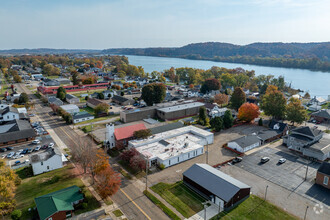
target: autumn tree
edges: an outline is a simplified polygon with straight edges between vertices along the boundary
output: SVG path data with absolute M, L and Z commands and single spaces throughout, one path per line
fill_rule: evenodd
M 10 167 L 6 166 L 6 162 L 4 160 L 0 159 L 0 215 L 2 216 L 6 215 L 10 213 L 15 209 L 16 205 L 15 194 L 16 186 L 20 184 L 21 182 L 20 178 L 17 175 Z
M 249 122 L 250 122 L 256 118 L 259 117 L 260 113 L 259 108 L 258 106 L 252 103 L 245 103 L 239 108 L 238 113 L 238 119 L 242 121 Z
M 131 148 L 131 149 L 124 150 L 120 155 L 121 160 L 122 160 L 127 163 L 129 163 L 131 158 L 137 155 L 139 155 L 139 153 L 135 148 Z
M 306 109 L 302 106 L 302 104 L 300 100 L 296 98 L 291 98 L 289 101 L 289 103 L 286 108 L 286 119 L 292 122 L 293 122 L 293 126 L 295 122 L 299 124 L 300 124 L 305 121 L 307 117 L 307 113 Z
M 229 128 L 233 126 L 234 119 L 230 110 L 227 110 L 224 115 L 223 119 L 224 125 L 225 128 Z
M 215 94 L 214 101 L 215 102 L 221 106 L 221 108 L 223 104 L 228 104 L 229 97 L 227 96 L 229 95 L 223 94 L 217 94 L 216 96 Z
M 310 95 L 307 91 L 303 97 L 305 99 L 310 99 L 311 96 Z
M 93 146 L 93 145 L 90 138 L 86 138 L 80 137 L 77 139 L 75 139 L 75 144 L 71 143 L 71 148 L 72 160 L 76 163 L 77 163 L 83 168 L 84 172 L 85 173 L 86 173 L 90 163 L 93 158 L 92 156 L 93 156 L 92 152 L 94 151 Z
M 53 112 L 57 113 L 57 111 L 59 107 L 53 103 L 52 103 L 49 105 Z
M 13 76 L 13 78 L 16 83 L 21 83 L 22 82 L 22 78 L 18 75 L 17 74 Z
M 100 196 L 104 199 L 114 194 L 119 190 L 121 183 L 121 179 L 119 173 L 115 172 L 109 165 L 107 167 L 99 172 L 97 176 L 97 183 L 96 187 L 98 191 Z
M 221 85 L 219 80 L 214 78 L 208 78 L 210 79 L 206 79 L 203 84 L 201 88 L 201 93 L 205 94 L 206 93 L 207 93 L 213 90 L 217 90 L 221 89 Z
M 224 126 L 223 119 L 220 117 L 215 117 L 210 120 L 210 125 L 213 130 L 217 132 L 224 128 Z
M 141 129 L 143 130 L 134 131 L 133 136 L 135 137 L 133 138 L 142 139 L 140 138 L 145 139 L 152 135 L 151 130 L 149 129 Z
M 98 114 L 103 112 L 107 113 L 110 106 L 106 103 L 101 103 L 97 105 L 94 110 L 96 116 L 98 116 Z
M 276 86 L 270 85 L 267 88 L 265 95 L 262 98 L 261 107 L 264 111 L 265 114 L 273 117 L 277 119 L 279 119 L 284 118 L 285 114 L 286 104 L 286 100 L 282 92 L 279 91 Z
M 134 170 L 141 171 L 146 169 L 146 160 L 140 155 L 136 155 L 132 157 L 129 162 L 130 167 L 134 169 Z
M 241 105 L 246 102 L 246 96 L 242 88 L 238 87 L 236 87 L 231 97 L 230 101 L 231 105 L 234 109 L 238 110 Z

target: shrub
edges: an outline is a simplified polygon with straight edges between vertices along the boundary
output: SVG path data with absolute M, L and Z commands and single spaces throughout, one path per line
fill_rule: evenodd
M 162 162 L 159 166 L 159 167 L 161 170 L 165 169 L 165 166 Z
M 21 219 L 19 218 L 23 215 L 22 214 L 21 210 L 14 210 L 11 214 L 11 219 L 16 220 Z
M 260 126 L 263 126 L 263 121 L 261 117 L 258 122 L 259 127 Z

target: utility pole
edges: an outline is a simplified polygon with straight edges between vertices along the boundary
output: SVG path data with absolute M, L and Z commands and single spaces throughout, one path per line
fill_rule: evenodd
M 206 215 L 206 207 L 207 207 L 206 203 L 203 203 L 204 207 L 204 220 L 207 220 Z
M 308 205 L 306 208 L 306 209 L 304 217 L 304 220 L 306 219 L 307 211 L 309 207 Z
M 265 192 L 265 196 L 264 200 L 266 200 L 267 192 L 269 186 L 267 184 Z
M 307 178 L 308 170 L 308 166 L 309 164 L 307 162 L 306 172 L 304 181 L 305 180 L 306 182 Z
M 206 154 L 206 164 L 208 164 L 208 156 L 209 152 L 208 149 L 208 144 L 205 146 L 207 147 Z

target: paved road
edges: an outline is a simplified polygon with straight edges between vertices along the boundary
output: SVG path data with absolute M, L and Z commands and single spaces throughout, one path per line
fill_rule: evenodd
M 129 219 L 169 219 L 164 213 L 147 198 L 142 194 L 141 186 L 139 187 L 136 182 L 131 182 L 122 177 L 123 181 L 120 190 L 111 198 L 119 207 Z M 46 122 L 49 126 L 57 135 L 61 140 L 67 147 L 71 148 L 76 146 L 75 140 L 81 138 L 71 127 L 65 124 L 64 121 L 60 120 L 58 116 L 52 116 L 50 108 L 43 105 L 40 100 L 35 97 L 30 90 L 27 89 L 24 85 L 16 84 L 19 90 L 27 93 L 32 100 L 36 102 L 35 109 L 38 116 L 42 122 Z M 93 143 L 94 147 L 96 145 Z

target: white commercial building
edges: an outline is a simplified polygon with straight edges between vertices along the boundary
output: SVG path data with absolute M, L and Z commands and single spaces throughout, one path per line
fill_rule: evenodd
M 62 156 L 62 155 L 57 148 L 48 148 L 46 151 L 31 155 L 30 157 L 30 161 L 32 166 L 34 176 L 43 173 L 48 172 L 52 170 L 58 169 L 63 167 Z
M 184 127 L 168 131 L 156 134 L 146 139 L 133 140 L 129 141 L 128 148 L 134 147 L 144 158 L 148 158 L 149 163 L 149 167 L 163 164 L 165 168 L 182 162 L 191 159 L 200 155 L 204 153 L 204 146 L 213 143 L 214 139 L 213 133 L 204 130 L 193 126 Z
M 63 110 L 70 114 L 72 114 L 79 113 L 80 111 L 78 106 L 73 104 L 67 104 L 69 105 L 64 105 L 60 106 Z

